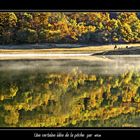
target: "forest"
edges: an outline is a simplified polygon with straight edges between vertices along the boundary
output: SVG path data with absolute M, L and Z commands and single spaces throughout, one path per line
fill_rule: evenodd
M 99 44 L 122 43 L 140 43 L 140 12 L 0 12 L 0 45 L 19 44 L 45 43 L 84 43 Z
M 23 71 L 15 74 L 10 71 L 1 71 L 0 80 L 0 127 L 65 127 L 76 126 L 80 127 L 85 126 L 85 127 L 90 126 L 94 127 L 97 126 L 108 126 L 121 127 L 129 125 L 128 123 L 132 123 L 132 119 L 140 116 L 140 72 L 131 70 L 118 75 L 105 75 L 90 73 L 86 73 L 76 68 L 75 68 L 68 73 L 64 72 L 55 73 L 53 72 L 47 72 L 31 71 L 33 72 Z M 122 122 L 127 121 L 127 123 Z

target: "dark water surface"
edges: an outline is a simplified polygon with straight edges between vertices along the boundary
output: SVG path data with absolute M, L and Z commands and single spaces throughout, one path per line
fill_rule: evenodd
M 117 57 L 119 56 L 111 57 L 107 56 L 114 61 L 109 62 L 95 61 L 71 60 L 37 60 L 31 61 L 27 60 L 21 61 L 0 61 L 0 127 L 71 127 L 75 126 L 82 127 L 139 127 L 140 125 L 140 62 L 140 57 Z

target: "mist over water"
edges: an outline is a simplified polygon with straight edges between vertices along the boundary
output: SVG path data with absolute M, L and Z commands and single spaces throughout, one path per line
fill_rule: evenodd
M 9 70 L 16 71 L 26 71 L 24 70 L 30 71 L 35 70 L 33 71 L 52 72 L 70 72 L 73 68 L 77 68 L 82 71 L 86 73 L 92 73 L 105 75 L 106 74 L 120 74 L 126 71 L 133 70 L 131 69 L 139 71 L 140 69 L 140 57 L 138 56 L 107 56 L 105 57 L 113 61 L 104 61 L 106 62 L 99 60 L 98 61 L 96 60 L 91 61 L 85 60 L 67 60 L 69 59 L 63 60 L 22 60 L 16 60 L 4 61 L 0 61 L 0 71 L 11 71 Z
M 10 60 L 0 61 L 0 127 L 53 127 L 57 126 L 62 127 L 62 126 L 69 127 L 74 126 L 83 127 L 117 127 L 130 126 L 134 127 L 140 125 L 137 121 L 140 117 L 140 68 L 140 57 L 126 56 L 97 56 L 106 58 L 112 61 L 101 61 L 101 59 L 92 60 L 70 60 L 66 59 L 60 60 Z

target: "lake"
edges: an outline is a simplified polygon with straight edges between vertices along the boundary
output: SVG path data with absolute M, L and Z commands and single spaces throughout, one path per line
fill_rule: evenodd
M 91 60 L 79 60 L 81 59 L 71 60 L 67 59 L 59 60 L 10 60 L 0 61 L 0 127 L 139 127 L 140 125 L 140 56 L 107 56 L 105 57 L 112 61 Z

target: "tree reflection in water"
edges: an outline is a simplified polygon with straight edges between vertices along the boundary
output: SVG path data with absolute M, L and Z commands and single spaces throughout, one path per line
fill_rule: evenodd
M 104 75 L 84 72 L 79 69 L 75 68 L 69 72 L 26 71 L 21 71 L 20 73 L 16 74 L 10 71 L 1 71 L 0 74 L 0 126 L 3 127 L 60 127 L 64 126 L 69 127 L 74 126 L 83 127 L 102 127 L 106 126 L 113 127 L 123 127 L 128 126 L 132 127 L 139 126 L 138 121 L 140 117 L 140 72 L 131 70 L 118 75 Z

